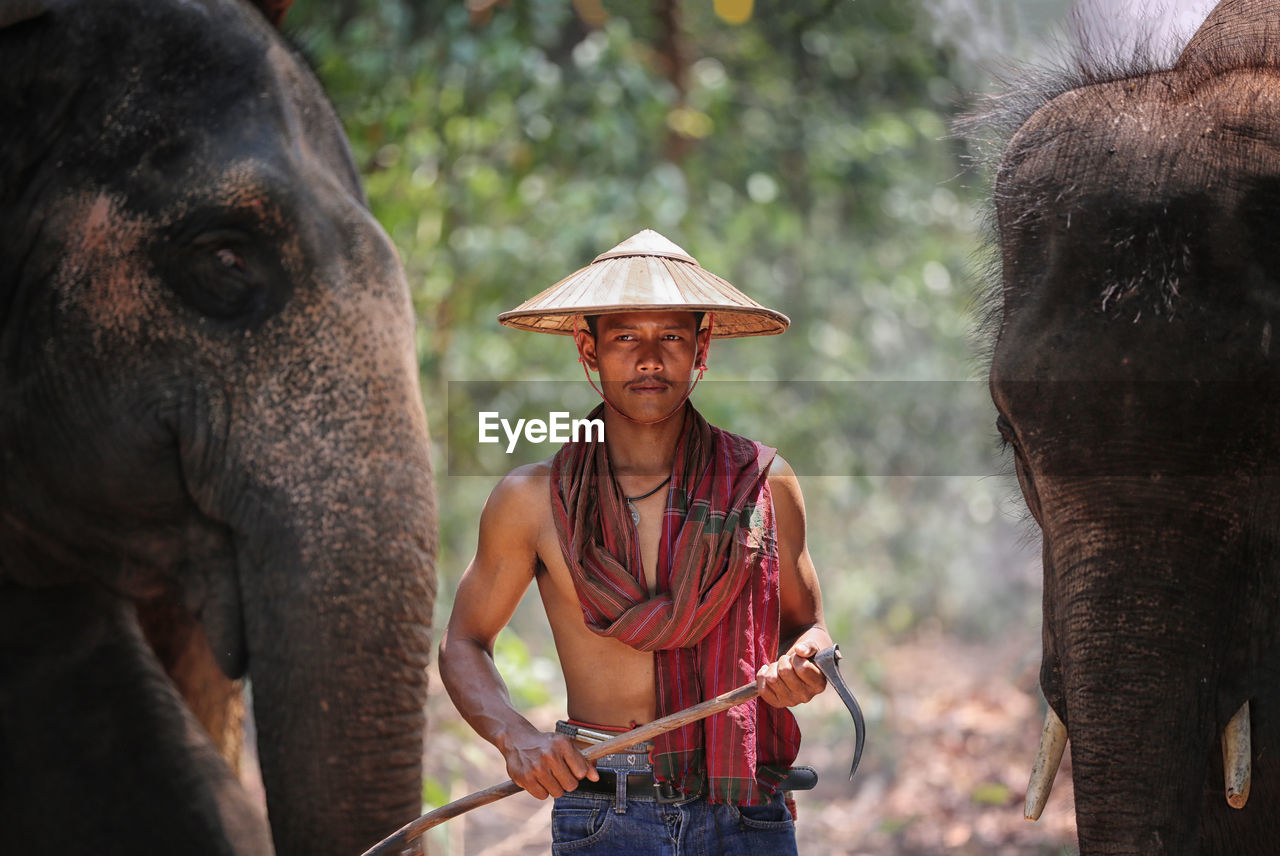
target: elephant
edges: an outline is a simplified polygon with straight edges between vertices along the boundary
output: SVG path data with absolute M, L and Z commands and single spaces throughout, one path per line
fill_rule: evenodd
M 436 540 L 429 436 L 418 381 L 413 309 L 401 260 L 370 212 L 342 126 L 308 66 L 277 32 L 288 3 L 239 0 L 0 0 L 0 593 L 0 851 L 29 854 L 356 854 L 419 814 Z M 248 677 L 266 800 L 266 816 L 199 724 L 233 721 L 237 680 Z
M 1072 79 L 1013 93 L 999 119 L 1009 131 L 994 171 L 989 389 L 1023 497 L 1041 536 L 1043 576 L 1041 687 L 1050 711 L 1028 798 L 1029 817 L 1044 803 L 1064 740 L 1070 742 L 1081 854 L 1254 854 L 1275 852 L 1280 828 L 1280 341 L 1272 358 L 1272 334 L 1280 331 L 1280 244 L 1271 228 L 1280 210 L 1280 2 L 1221 0 L 1174 61 L 1080 72 Z

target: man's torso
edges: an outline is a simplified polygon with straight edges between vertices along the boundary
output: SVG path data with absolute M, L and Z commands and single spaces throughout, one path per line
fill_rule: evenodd
M 613 638 L 598 635 L 586 626 L 582 609 L 560 546 L 552 513 L 549 490 L 545 490 L 535 509 L 538 517 L 536 550 L 538 562 L 536 578 L 544 608 L 552 631 L 566 684 L 569 717 L 587 724 L 623 727 L 651 721 L 657 716 L 653 653 L 638 650 Z M 668 493 L 665 488 L 634 504 L 639 516 L 637 531 L 646 579 L 650 592 L 654 592 L 662 519 Z M 550 477 L 549 463 L 537 467 Z

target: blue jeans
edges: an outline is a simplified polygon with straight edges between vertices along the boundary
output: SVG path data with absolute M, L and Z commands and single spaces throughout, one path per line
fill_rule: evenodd
M 710 804 L 700 797 L 676 803 L 660 803 L 652 798 L 627 797 L 624 813 L 616 813 L 614 797 L 604 794 L 569 792 L 555 800 L 552 814 L 553 856 L 729 856 L 797 856 L 794 825 L 781 793 L 765 805 L 745 806 Z

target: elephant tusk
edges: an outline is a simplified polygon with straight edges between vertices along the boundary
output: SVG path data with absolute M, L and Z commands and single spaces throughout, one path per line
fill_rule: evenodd
M 1051 706 L 1047 713 L 1036 757 L 1032 769 L 1027 791 L 1024 812 L 1025 818 L 1030 821 L 1038 820 L 1048 800 L 1068 738 L 1066 727 Z
M 1251 732 L 1249 704 L 1246 700 L 1224 729 L 1221 737 L 1227 801 L 1230 806 L 1236 809 L 1242 809 L 1248 800 L 1251 784 Z

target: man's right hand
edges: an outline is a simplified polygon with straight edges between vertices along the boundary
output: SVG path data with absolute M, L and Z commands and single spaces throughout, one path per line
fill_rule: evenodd
M 587 760 L 566 736 L 553 733 L 535 732 L 512 743 L 504 752 L 508 774 L 515 783 L 536 798 L 558 797 L 575 789 L 582 778 L 598 781 L 599 777 L 593 762 Z

